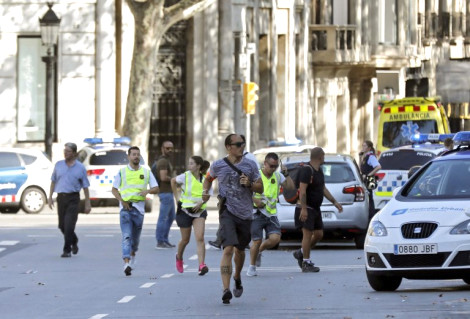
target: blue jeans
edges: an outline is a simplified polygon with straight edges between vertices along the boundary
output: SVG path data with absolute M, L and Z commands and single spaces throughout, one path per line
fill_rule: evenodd
M 156 227 L 156 237 L 157 243 L 169 242 L 168 238 L 170 229 L 172 224 L 175 219 L 175 208 L 173 196 L 173 193 L 161 193 L 157 196 L 159 196 L 160 202 L 160 207 L 159 216 Z
M 133 208 L 129 211 L 122 209 L 120 212 L 120 223 L 122 235 L 122 254 L 123 258 L 130 258 L 131 252 L 136 252 L 138 249 L 144 219 L 144 215 L 143 215 L 135 208 Z

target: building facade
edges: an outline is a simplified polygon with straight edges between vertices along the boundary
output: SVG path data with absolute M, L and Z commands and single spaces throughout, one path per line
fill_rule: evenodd
M 455 129 L 467 129 L 468 107 L 470 88 L 466 75 L 470 53 L 470 0 L 378 0 L 220 0 L 187 21 L 180 22 L 168 31 L 158 53 L 158 65 L 154 83 L 148 157 L 151 161 L 158 153 L 162 142 L 167 139 L 174 141 L 177 151 L 177 166 L 181 171 L 190 155 L 199 154 L 210 160 L 224 156 L 223 140 L 231 131 L 246 135 L 250 151 L 267 146 L 269 142 L 290 143 L 297 141 L 322 146 L 328 152 L 340 152 L 356 155 L 364 139 L 376 140 L 377 101 L 394 97 L 441 95 Z M 80 144 L 84 138 L 94 136 L 111 137 L 119 134 L 124 120 L 133 45 L 133 18 L 123 0 L 58 0 L 52 8 L 62 20 L 58 44 L 54 52 L 57 58 L 55 73 L 55 98 L 53 159 L 62 158 L 62 145 L 69 140 Z M 0 0 L 0 66 L 0 145 L 44 148 L 45 88 L 45 67 L 41 59 L 45 51 L 41 44 L 38 19 L 47 11 L 46 1 Z M 242 83 L 251 81 L 259 85 L 259 99 L 255 115 L 246 115 L 242 109 Z

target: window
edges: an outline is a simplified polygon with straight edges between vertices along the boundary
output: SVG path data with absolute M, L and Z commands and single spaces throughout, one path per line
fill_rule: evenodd
M 42 46 L 41 37 L 18 37 L 18 88 L 17 105 L 18 109 L 17 122 L 18 129 L 17 134 L 18 141 L 43 141 L 45 137 L 45 116 L 46 111 L 45 107 L 46 81 L 46 67 L 44 62 L 42 62 L 41 57 L 46 55 L 46 48 Z M 52 132 L 55 137 L 55 115 L 53 115 Z
M 378 0 L 378 24 L 379 28 L 378 37 L 378 42 L 381 44 L 388 44 L 397 45 L 397 12 L 398 14 L 397 5 L 397 1 L 387 0 Z
M 0 168 L 5 168 L 20 167 L 21 165 L 20 159 L 18 157 L 16 153 L 7 152 L 4 152 L 0 153 Z

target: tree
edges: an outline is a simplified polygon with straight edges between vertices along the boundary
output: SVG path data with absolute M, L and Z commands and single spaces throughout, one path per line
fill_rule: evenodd
M 162 37 L 167 30 L 173 25 L 178 22 L 189 18 L 202 11 L 217 0 L 187 0 L 173 1 L 173 5 L 165 6 L 165 0 L 125 0 L 134 16 L 135 26 L 134 47 L 130 75 L 129 89 L 126 106 L 126 110 L 122 132 L 124 136 L 129 136 L 134 144 L 146 151 L 148 147 L 150 123 L 152 98 L 152 85 L 156 67 L 157 56 Z

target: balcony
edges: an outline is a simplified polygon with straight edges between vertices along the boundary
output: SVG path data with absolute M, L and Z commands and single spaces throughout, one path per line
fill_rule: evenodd
M 356 43 L 356 26 L 321 25 L 311 25 L 309 29 L 310 43 L 310 62 L 314 64 L 318 63 L 347 64 L 356 63 L 360 61 L 367 61 L 369 56 L 368 51 L 366 46 L 358 50 Z

